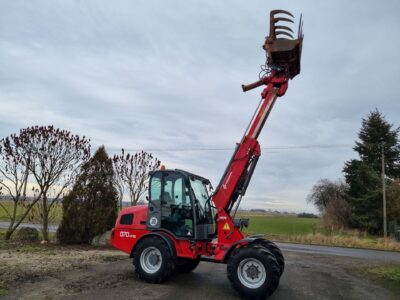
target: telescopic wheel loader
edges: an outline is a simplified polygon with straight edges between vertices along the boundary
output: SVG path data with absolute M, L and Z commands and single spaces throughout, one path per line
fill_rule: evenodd
M 281 25 L 285 22 L 293 23 L 293 14 L 283 10 L 272 10 L 270 14 L 270 32 L 263 46 L 267 53 L 266 72 L 257 82 L 242 86 L 244 92 L 265 85 L 260 103 L 240 143 L 239 142 L 216 190 L 210 195 L 210 180 L 183 170 L 169 170 L 164 168 L 151 172 L 149 182 L 148 205 L 143 205 L 125 208 L 120 212 L 111 235 L 111 242 L 113 246 L 129 254 L 133 261 L 137 275 L 144 280 L 151 283 L 160 283 L 166 281 L 175 271 L 186 273 L 195 269 L 201 261 L 227 264 L 228 277 L 234 289 L 247 298 L 265 298 L 271 295 L 277 288 L 284 269 L 284 258 L 279 248 L 272 242 L 259 235 L 245 236 L 240 229 L 248 226 L 249 219 L 234 218 L 240 202 L 245 193 L 261 153 L 261 149 L 257 140 L 276 99 L 284 95 L 288 87 L 288 81 L 300 73 L 300 62 L 303 38 L 301 16 L 297 38 L 292 37 L 293 30 L 289 27 Z

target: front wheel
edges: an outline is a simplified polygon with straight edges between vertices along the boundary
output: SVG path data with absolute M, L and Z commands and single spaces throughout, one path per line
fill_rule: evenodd
M 279 266 L 280 272 L 280 277 L 283 274 L 285 266 L 285 262 L 284 257 L 281 251 L 277 245 L 273 242 L 268 240 L 262 240 L 258 242 L 257 243 L 265 247 L 266 248 L 274 255 L 277 262 Z
M 148 237 L 139 243 L 134 253 L 134 265 L 136 274 L 142 279 L 150 283 L 160 283 L 169 279 L 175 270 L 175 259 L 171 254 L 167 244 L 164 241 L 157 237 Z
M 235 249 L 229 259 L 227 267 L 228 277 L 234 289 L 238 291 L 244 297 L 252 299 L 264 299 L 269 296 L 275 291 L 279 284 L 280 274 L 280 268 L 274 256 L 269 250 L 264 247 L 256 245 L 248 245 Z

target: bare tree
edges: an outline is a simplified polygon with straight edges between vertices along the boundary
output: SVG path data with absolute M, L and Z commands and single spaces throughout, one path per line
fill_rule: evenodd
M 345 198 L 345 194 L 348 186 L 341 180 L 335 181 L 331 181 L 327 179 L 322 179 L 315 184 L 312 189 L 310 194 L 308 196 L 307 201 L 314 204 L 322 214 L 322 226 L 332 229 L 343 229 L 347 225 L 350 214 L 350 207 Z
M 334 200 L 329 202 L 322 214 L 321 222 L 323 227 L 328 228 L 331 230 L 340 230 L 344 229 L 348 226 L 350 214 L 351 213 L 350 206 L 343 197 L 339 197 Z
M 23 221 L 40 198 L 41 194 L 39 191 L 33 188 L 30 201 L 27 201 L 27 187 L 30 173 L 29 170 L 29 165 L 31 161 L 31 154 L 21 141 L 20 135 L 14 134 L 0 140 L 0 195 L 3 190 L 6 196 L 11 200 L 13 204 L 11 209 L 2 203 L 0 201 L 0 207 L 6 214 L 10 221 L 8 228 L 5 235 L 5 239 L 8 240 Z M 17 214 L 18 208 L 23 210 L 21 214 Z
M 35 126 L 22 129 L 20 133 L 20 141 L 30 154 L 31 161 L 28 165 L 31 173 L 37 184 L 41 199 L 39 203 L 40 209 L 40 216 L 42 223 L 42 231 L 44 240 L 48 240 L 48 229 L 50 213 L 55 204 L 64 194 L 75 178 L 81 164 L 85 161 L 90 158 L 90 141 L 83 136 L 82 138 L 77 135 L 72 135 L 69 131 L 57 129 L 52 126 Z
M 144 151 L 139 152 L 132 155 L 129 153 L 126 154 L 123 148 L 121 155 L 115 155 L 113 159 L 116 174 L 119 179 L 126 187 L 129 193 L 131 205 L 135 206 L 142 197 L 146 191 L 148 186 L 148 182 L 149 172 L 158 169 L 160 165 L 160 161 L 151 154 Z
M 307 198 L 307 202 L 315 205 L 320 212 L 323 212 L 330 202 L 338 198 L 343 198 L 347 187 L 343 181 L 339 180 L 335 182 L 328 179 L 321 179 L 313 186 L 311 191 Z

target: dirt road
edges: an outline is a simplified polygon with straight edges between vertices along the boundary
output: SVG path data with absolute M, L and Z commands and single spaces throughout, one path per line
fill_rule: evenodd
M 121 261 L 109 262 L 86 268 L 66 272 L 11 286 L 10 295 L 4 299 L 154 299 L 240 299 L 236 293 L 230 287 L 226 274 L 226 266 L 221 264 L 202 263 L 193 273 L 184 275 L 176 275 L 169 283 L 158 285 L 146 284 L 135 277 L 130 259 L 126 259 Z M 383 261 L 400 262 L 400 254 L 396 253 L 328 247 L 303 246 L 288 244 L 281 244 L 287 262 L 285 272 L 281 279 L 280 287 L 270 299 L 372 299 L 395 299 L 399 296 L 365 279 L 359 277 L 355 270 L 363 266 L 379 264 Z M 384 258 L 387 253 L 389 258 Z

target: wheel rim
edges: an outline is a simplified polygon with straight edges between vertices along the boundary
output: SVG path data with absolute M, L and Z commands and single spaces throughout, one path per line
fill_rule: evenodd
M 162 256 L 160 251 L 155 247 L 147 247 L 142 253 L 140 257 L 140 264 L 142 268 L 146 273 L 153 274 L 157 272 L 161 267 L 162 263 Z
M 248 288 L 254 289 L 258 288 L 263 285 L 266 279 L 266 273 L 264 265 L 258 260 L 254 258 L 248 258 L 241 261 L 237 269 L 238 278 L 243 285 Z

